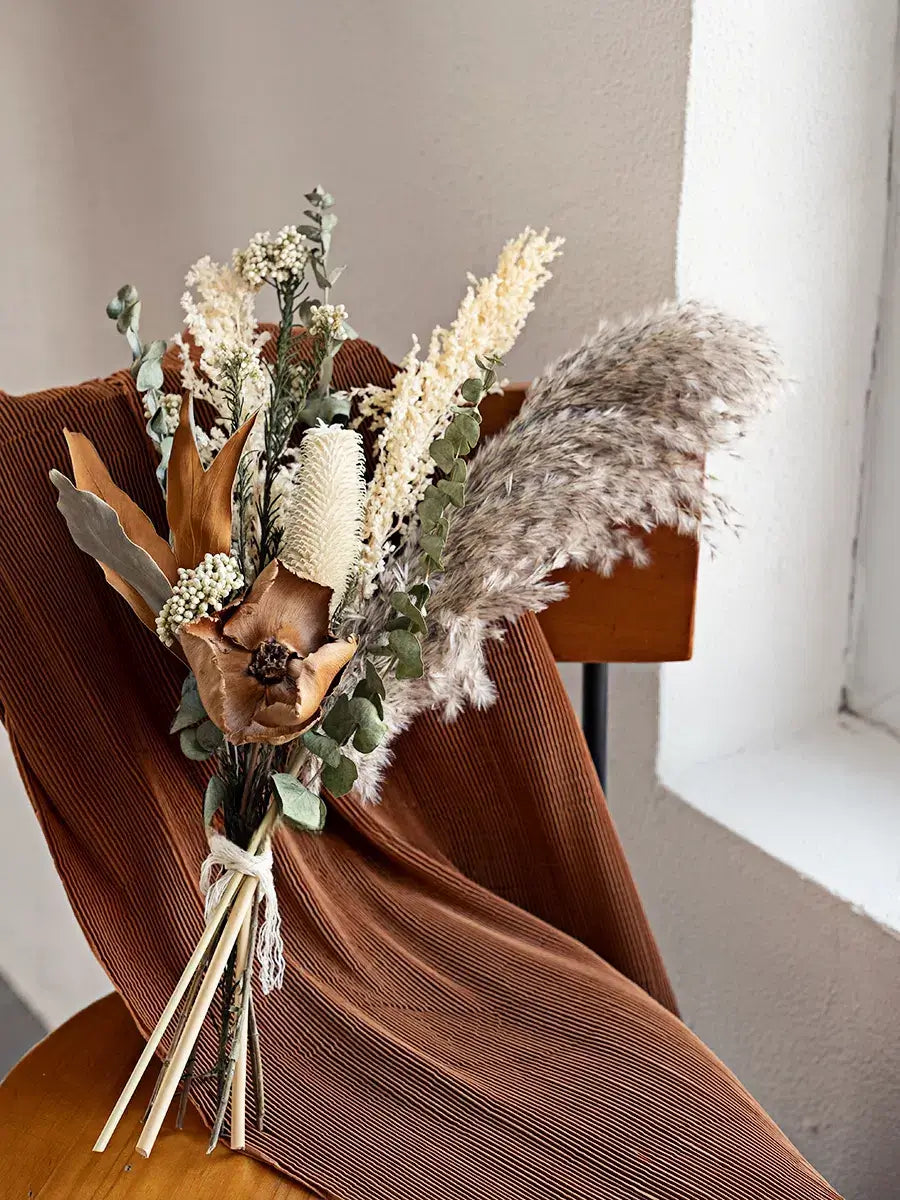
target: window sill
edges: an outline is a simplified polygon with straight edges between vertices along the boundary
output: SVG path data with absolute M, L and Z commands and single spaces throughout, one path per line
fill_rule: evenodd
M 828 718 L 779 745 L 766 749 L 750 750 L 698 765 L 662 780 L 664 785 L 692 806 L 892 930 L 900 932 L 900 740 L 856 718 L 843 714 Z

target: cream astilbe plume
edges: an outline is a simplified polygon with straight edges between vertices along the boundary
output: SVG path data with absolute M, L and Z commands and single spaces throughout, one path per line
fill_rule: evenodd
M 359 432 L 321 423 L 308 431 L 301 442 L 294 483 L 285 499 L 284 512 L 285 538 L 279 558 L 298 574 L 333 590 L 332 612 L 339 604 L 358 565 L 361 547 L 360 537 L 365 491 L 363 442 Z
M 548 239 L 546 229 L 540 233 L 529 228 L 503 246 L 494 275 L 478 280 L 470 275 L 470 286 L 449 329 L 434 328 L 426 360 L 419 361 L 416 341 L 388 390 L 373 390 L 361 398 L 359 415 L 380 431 L 376 440 L 376 465 L 365 509 L 360 577 L 367 595 L 374 591 L 374 581 L 383 566 L 389 542 L 420 501 L 435 467 L 429 455 L 430 443 L 444 431 L 451 417 L 457 393 L 466 379 L 478 375 L 476 356 L 505 355 L 512 347 L 534 305 L 534 294 L 552 277 L 547 265 L 559 255 L 563 239 Z

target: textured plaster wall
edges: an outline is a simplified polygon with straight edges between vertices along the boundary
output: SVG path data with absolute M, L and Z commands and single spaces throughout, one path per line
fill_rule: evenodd
M 782 738 L 837 709 L 843 685 L 866 398 L 870 380 L 884 253 L 897 5 L 880 0 L 797 0 L 789 5 L 766 0 L 724 5 L 715 0 L 696 0 L 678 253 L 679 293 L 702 297 L 765 325 L 780 346 L 793 387 L 785 402 L 747 437 L 736 460 L 720 456 L 710 466 L 743 516 L 740 537 L 718 536 L 716 559 L 702 564 L 694 659 L 665 669 L 661 767 L 673 774 L 693 763 Z
M 287 0 L 263 0 L 249 9 L 227 0 L 212 9 L 205 3 L 35 3 L 10 7 L 0 48 L 0 107 L 9 117 L 0 127 L 5 183 L 0 193 L 5 285 L 0 291 L 0 387 L 21 391 L 104 373 L 125 363 L 125 348 L 102 313 L 107 298 L 125 279 L 138 283 L 144 296 L 144 327 L 149 335 L 175 331 L 184 269 L 202 252 L 223 256 L 251 233 L 296 219 L 303 191 L 319 180 L 336 193 L 341 221 L 334 252 L 350 264 L 337 298 L 348 303 L 354 326 L 396 356 L 455 312 L 468 270 L 488 271 L 503 240 L 527 224 L 548 224 L 568 237 L 567 253 L 508 369 L 521 379 L 589 332 L 600 313 L 634 308 L 672 294 L 689 36 L 689 0 L 563 0 L 550 10 L 536 0 L 462 0 L 452 5 L 410 3 L 299 5 Z M 8 755 L 0 758 L 0 783 L 10 836 L 0 848 L 0 967 L 48 1022 L 56 1023 L 107 986 L 77 933 Z
M 900 1043 L 896 999 L 900 985 L 900 940 L 847 904 L 703 814 L 657 783 L 653 749 L 641 751 L 630 731 L 655 727 L 659 710 L 658 670 L 634 665 L 613 670 L 611 698 L 609 802 L 687 1023 L 720 1056 L 814 1165 L 849 1200 L 896 1200 L 900 1195 L 900 1142 L 895 1131 L 900 1103 Z
M 719 537 L 716 557 L 701 565 L 695 656 L 691 663 L 665 666 L 661 691 L 651 672 L 627 667 L 614 678 L 611 803 L 688 1021 L 722 1057 L 829 1180 L 853 1200 L 892 1200 L 900 1195 L 900 1150 L 896 1138 L 900 1033 L 895 1008 L 900 983 L 900 943 L 891 934 L 656 784 L 656 764 L 634 754 L 628 731 L 661 720 L 658 768 L 665 780 L 706 759 L 731 754 L 739 771 L 740 749 L 780 740 L 837 708 L 844 679 L 851 566 L 865 412 L 883 262 L 897 5 L 880 0 L 695 2 L 677 274 L 681 295 L 699 295 L 767 325 L 783 350 L 794 390 L 778 411 L 746 439 L 738 460 L 722 459 L 710 464 L 743 515 L 741 538 Z M 810 857 L 815 857 L 830 796 L 811 806 L 805 831 Z M 780 817 L 763 804 L 739 814 L 746 831 L 764 808 L 773 827 L 767 835 L 775 853 Z M 844 865 L 862 874 L 871 868 L 864 858 Z

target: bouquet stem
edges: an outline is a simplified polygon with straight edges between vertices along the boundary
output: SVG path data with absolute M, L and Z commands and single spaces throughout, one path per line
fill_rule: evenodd
M 156 1097 L 136 1148 L 139 1154 L 146 1157 L 150 1154 L 166 1113 L 173 1099 L 191 1051 L 211 1006 L 214 996 L 243 923 L 249 912 L 254 899 L 257 883 L 255 879 L 245 877 L 239 885 L 236 898 L 180 1038 L 174 1048 Z
M 186 994 L 190 993 L 157 1084 L 136 1150 L 145 1157 L 151 1152 L 163 1120 L 193 1053 L 200 1031 L 244 924 L 252 921 L 251 913 L 257 893 L 257 879 L 236 873 L 229 880 L 221 898 L 204 929 L 198 943 L 93 1148 L 97 1153 L 106 1150 L 110 1140 Z M 273 804 L 249 842 L 248 851 L 256 854 L 271 834 L 278 814 Z M 246 987 L 242 993 L 242 1014 L 245 994 L 247 1010 L 239 1027 L 249 1028 L 250 976 L 246 974 Z M 254 1061 L 254 1077 L 261 1072 L 261 1061 Z M 258 1038 L 253 1037 L 254 1056 L 258 1056 Z M 227 1102 L 231 1090 L 230 1085 L 222 1089 Z M 261 1113 L 261 1089 L 257 1094 Z M 225 1003 L 230 1006 L 231 996 L 226 996 Z M 252 959 L 252 939 L 248 955 Z

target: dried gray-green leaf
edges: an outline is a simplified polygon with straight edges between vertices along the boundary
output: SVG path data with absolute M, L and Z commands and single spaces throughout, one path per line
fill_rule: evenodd
M 441 470 L 449 474 L 457 457 L 457 448 L 447 439 L 442 437 L 434 440 L 431 444 L 429 452 L 432 459 Z
M 216 751 L 205 748 L 199 741 L 196 726 L 180 730 L 179 736 L 182 753 L 188 758 L 194 761 L 205 761 Z
M 182 692 L 182 697 L 170 728 L 170 733 L 180 732 L 182 729 L 198 725 L 207 719 L 207 714 L 195 684 L 194 687 Z M 195 678 L 190 674 L 189 679 Z
M 407 630 L 392 630 L 388 636 L 388 642 L 398 661 L 396 675 L 397 679 L 412 679 L 421 678 L 424 672 L 419 641 L 414 634 Z
M 136 388 L 141 393 L 151 390 L 157 390 L 163 387 L 164 381 L 163 369 L 159 359 L 151 358 L 145 356 L 140 365 L 136 378 Z
M 127 537 L 115 512 L 108 504 L 93 493 L 76 488 L 68 478 L 58 471 L 52 470 L 49 477 L 59 492 L 58 506 L 66 521 L 73 540 L 79 548 L 116 573 L 139 593 L 154 613 L 158 613 L 172 593 L 171 585 L 151 556 Z
M 427 626 L 423 615 L 415 605 L 407 593 L 400 591 L 396 591 L 391 594 L 390 599 L 391 606 L 408 621 L 411 629 L 416 632 L 423 633 L 427 632 Z
M 386 696 L 386 688 L 381 676 L 374 664 L 367 660 L 365 666 L 365 683 L 373 693 L 383 698 Z
M 225 739 L 221 730 L 208 718 L 198 725 L 195 730 L 197 743 L 202 748 L 206 749 L 210 754 L 219 748 Z
M 284 820 L 292 827 L 298 830 L 311 833 L 320 833 L 324 826 L 327 812 L 326 807 L 321 798 L 303 785 L 294 776 L 284 773 L 274 773 L 272 780 Z
M 301 740 L 309 751 L 325 763 L 331 766 L 337 766 L 341 757 L 340 744 L 326 734 L 313 730 L 309 730 L 302 735 Z
M 356 729 L 353 738 L 353 745 L 355 749 L 364 754 L 368 754 L 375 750 L 383 741 L 387 733 L 387 727 L 381 718 L 373 702 L 365 697 L 355 697 L 350 700 L 349 707 L 356 725 Z
M 356 764 L 349 758 L 342 756 L 338 767 L 324 766 L 321 777 L 323 786 L 335 797 L 339 797 L 348 793 L 355 784 L 357 776 Z
M 475 405 L 479 403 L 481 399 L 483 391 L 483 385 L 482 380 L 475 378 L 470 378 L 463 383 L 461 389 L 461 393 L 464 399 L 470 404 Z
M 224 806 L 228 791 L 227 785 L 219 775 L 213 775 L 208 782 L 204 797 L 203 820 L 206 827 L 210 826 L 217 811 Z
M 335 700 L 322 722 L 322 730 L 338 744 L 344 744 L 354 732 L 355 724 L 349 708 L 349 698 L 345 695 L 340 695 Z
M 465 485 L 461 482 L 457 482 L 447 479 L 438 480 L 437 488 L 445 494 L 453 505 L 457 507 L 463 507 L 465 502 Z

